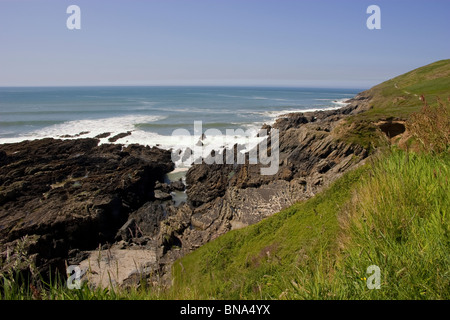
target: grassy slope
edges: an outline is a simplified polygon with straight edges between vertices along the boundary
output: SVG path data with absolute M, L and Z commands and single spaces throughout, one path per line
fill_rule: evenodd
M 436 102 L 437 96 L 442 100 L 446 100 L 450 95 L 450 59 L 435 62 L 384 82 L 368 90 L 367 94 L 372 97 L 370 101 L 372 108 L 368 111 L 359 115 L 355 116 L 353 120 L 367 120 L 376 121 L 380 119 L 392 117 L 405 119 L 413 112 L 419 111 L 423 104 L 420 100 L 420 95 L 426 95 L 427 99 L 432 104 Z
M 347 209 L 343 212 L 342 231 L 339 241 L 341 248 L 338 258 L 339 262 L 336 276 L 333 283 L 338 286 L 338 298 L 426 299 L 450 299 L 450 197 L 450 185 L 448 179 L 450 175 L 450 157 L 447 152 L 440 155 L 406 153 L 402 151 L 395 151 L 372 164 L 369 175 L 363 176 L 355 191 Z M 360 276 L 365 277 L 365 268 L 372 264 L 378 265 L 381 269 L 382 275 L 381 290 L 369 290 L 357 283 Z
M 196 299 L 265 299 L 269 298 L 316 299 L 363 299 L 367 298 L 392 299 L 450 299 L 449 218 L 450 206 L 449 193 L 450 159 L 448 155 L 434 156 L 429 154 L 415 155 L 399 151 L 393 151 L 376 162 L 349 173 L 324 192 L 308 201 L 297 204 L 255 225 L 229 233 L 208 244 L 182 259 L 174 267 L 175 284 L 173 288 L 177 298 Z M 381 268 L 381 290 L 369 290 L 366 286 L 366 268 L 374 264 Z
M 299 203 L 255 225 L 239 230 L 233 231 L 202 247 L 175 264 L 174 275 L 176 279 L 174 289 L 177 293 L 187 289 L 185 297 L 229 299 L 254 298 L 278 298 L 283 290 L 283 280 L 286 276 L 294 277 L 299 268 L 307 270 L 315 267 L 317 257 L 324 253 L 333 251 L 337 235 L 339 230 L 337 216 L 339 205 L 350 199 L 350 191 L 359 177 L 360 171 L 352 173 L 341 179 L 329 190 L 303 203 Z
M 445 102 L 450 96 L 450 59 L 435 62 L 384 82 L 364 92 L 363 95 L 370 98 L 369 102 L 371 109 L 363 113 L 350 117 L 345 121 L 341 125 L 336 131 L 339 138 L 347 142 L 359 144 L 370 150 L 383 144 L 382 136 L 377 127 L 373 124 L 381 120 L 396 119 L 407 120 L 412 113 L 420 110 L 424 103 L 420 99 L 421 95 L 425 95 L 428 102 L 435 106 L 438 98 Z
M 401 299 L 438 298 L 448 299 L 450 295 L 449 218 L 450 207 L 449 196 L 449 156 L 426 154 L 419 155 L 407 154 L 401 151 L 391 151 L 376 162 L 347 174 L 324 192 L 305 202 L 297 204 L 253 226 L 231 232 L 206 245 L 175 263 L 173 270 L 174 279 L 173 296 L 179 298 L 251 299 L 256 298 L 302 298 L 306 299 L 341 298 L 397 298 Z M 415 70 L 380 84 L 370 90 L 372 109 L 351 119 L 350 122 L 367 123 L 391 117 L 407 119 L 410 114 L 419 110 L 423 104 L 418 97 L 424 93 L 430 102 L 438 96 L 444 101 L 450 94 L 450 60 L 443 60 Z M 373 264 L 379 265 L 382 273 L 382 290 L 369 290 L 366 286 L 366 268 Z M 373 139 L 369 128 L 362 139 Z M 356 134 L 366 132 L 365 128 Z

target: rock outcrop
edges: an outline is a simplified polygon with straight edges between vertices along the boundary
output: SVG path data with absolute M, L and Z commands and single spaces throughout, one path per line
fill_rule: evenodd
M 0 245 L 3 261 L 16 251 L 17 244 L 26 236 L 27 244 L 25 250 L 39 270 L 45 270 L 51 265 L 53 269 L 64 267 L 64 259 L 69 258 L 71 252 L 95 249 L 98 245 L 113 242 L 118 230 L 127 220 L 130 213 L 136 211 L 149 201 L 155 200 L 154 186 L 156 181 L 163 181 L 164 175 L 174 169 L 169 152 L 155 148 L 132 145 L 126 147 L 116 144 L 98 145 L 98 139 L 57 140 L 51 139 L 45 139 L 11 144 L 0 145 Z

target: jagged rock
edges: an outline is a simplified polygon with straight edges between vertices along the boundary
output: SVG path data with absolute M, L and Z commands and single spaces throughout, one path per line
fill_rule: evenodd
M 185 189 L 185 186 L 182 181 L 175 181 L 170 184 L 172 185 L 170 185 L 173 190 L 182 191 L 186 190 Z
M 155 189 L 154 194 L 155 199 L 163 201 L 170 200 L 172 199 L 172 196 L 168 193 L 166 193 L 160 190 L 156 190 Z
M 159 190 L 163 193 L 170 193 L 171 191 L 171 187 L 168 185 L 170 184 L 158 182 L 155 185 L 155 190 Z
M 111 134 L 110 132 L 107 132 L 100 134 L 94 137 L 97 139 L 106 138 L 110 136 Z
M 188 171 L 186 178 L 186 182 L 189 186 L 187 189 L 188 198 L 191 204 L 198 206 L 213 200 L 218 197 L 223 196 L 227 188 L 228 176 L 233 169 L 233 165 L 226 165 L 214 164 L 210 165 L 204 164 L 192 166 Z
M 0 159 L 2 163 L 0 170 L 0 252 L 12 242 L 26 235 L 36 235 L 35 243 L 31 247 L 29 254 L 37 254 L 36 263 L 38 267 L 64 268 L 63 259 L 67 258 L 69 250 L 74 249 L 86 250 L 97 247 L 98 243 L 113 242 L 118 229 L 127 221 L 129 213 L 139 208 L 152 197 L 154 181 L 162 180 L 165 174 L 173 170 L 174 166 L 171 161 L 170 152 L 155 148 L 133 145 L 126 147 L 119 145 L 98 145 L 99 139 L 60 140 L 52 139 L 43 139 L 12 144 L 0 145 Z
M 132 213 L 128 221 L 120 229 L 116 236 L 116 239 L 121 239 L 129 241 L 133 238 L 137 238 L 143 236 L 154 237 L 159 233 L 161 221 L 162 221 L 175 214 L 177 209 L 169 202 L 163 202 L 156 201 L 154 202 L 148 202 Z M 128 233 L 123 233 L 128 229 Z
M 117 240 L 123 239 L 121 240 L 125 241 L 129 241 L 135 235 L 137 231 L 136 222 L 134 218 L 130 218 L 118 231 L 115 238 Z
M 115 142 L 120 139 L 130 135 L 133 133 L 131 131 L 127 131 L 127 132 L 120 133 L 108 139 L 109 142 Z

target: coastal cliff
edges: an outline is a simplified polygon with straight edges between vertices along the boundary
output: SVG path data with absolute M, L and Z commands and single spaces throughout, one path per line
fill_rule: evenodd
M 429 84 L 428 92 L 436 92 L 437 80 L 444 82 L 439 93 L 443 98 L 448 97 L 449 61 L 445 60 L 387 81 L 348 100 L 345 107 L 335 110 L 288 114 L 280 117 L 273 125 L 263 125 L 266 130 L 279 129 L 279 169 L 275 175 L 260 175 L 261 164 L 193 164 L 186 174 L 186 186 L 180 181 L 167 182 L 166 175 L 174 169 L 169 151 L 136 145 L 102 144 L 96 139 L 59 140 L 47 139 L 0 145 L 0 250 L 3 272 L 14 268 L 33 273 L 29 266 L 35 266 L 38 272 L 47 272 L 49 267 L 64 272 L 65 264 L 86 265 L 97 255 L 100 263 L 125 263 L 120 257 L 131 256 L 129 269 L 123 270 L 116 282 L 125 285 L 138 283 L 143 277 L 157 285 L 171 283 L 171 270 L 174 262 L 224 234 L 267 220 L 278 212 L 309 199 L 314 203 L 327 202 L 319 196 L 348 172 L 352 172 L 382 145 L 404 142 L 412 133 L 407 130 L 409 115 L 421 109 L 421 90 Z M 180 204 L 173 201 L 171 194 L 174 190 L 181 192 L 186 188 L 187 202 Z M 272 243 L 260 251 L 271 259 L 279 243 Z M 314 223 L 321 224 L 322 213 L 313 208 Z M 419 78 L 423 85 L 416 90 L 414 79 Z M 331 220 L 336 220 L 337 213 L 329 210 Z M 98 249 L 107 253 L 105 258 L 94 251 Z M 143 264 L 137 268 L 132 262 L 138 260 Z M 345 186 L 346 195 L 350 194 L 349 186 Z M 261 257 L 257 256 L 254 263 L 258 265 Z M 330 202 L 329 207 L 337 206 Z
M 350 101 L 348 106 L 338 110 L 287 114 L 265 129 L 277 128 L 280 132 L 279 149 L 279 171 L 273 176 L 260 175 L 261 165 L 239 164 L 194 164 L 186 174 L 187 202 L 176 206 L 169 193 L 175 189 L 184 190 L 185 186 L 179 181 L 165 183 L 165 175 L 174 168 L 169 151 L 135 145 L 125 146 L 114 144 L 99 145 L 96 139 L 57 140 L 51 139 L 28 141 L 0 146 L 1 165 L 0 172 L 0 234 L 3 259 L 8 260 L 11 253 L 24 241 L 26 254 L 39 271 L 45 272 L 48 268 L 64 270 L 65 264 L 81 263 L 96 248 L 125 250 L 136 247 L 153 252 L 151 261 L 147 261 L 147 274 L 169 275 L 173 261 L 223 234 L 255 223 L 299 201 L 308 199 L 348 170 L 355 167 L 370 154 L 363 147 L 341 141 L 335 137 L 334 130 L 346 116 L 360 112 L 362 99 L 358 98 Z

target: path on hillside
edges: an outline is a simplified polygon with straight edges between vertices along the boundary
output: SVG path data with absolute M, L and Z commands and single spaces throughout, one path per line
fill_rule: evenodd
M 409 91 L 403 90 L 398 87 L 397 83 L 395 83 L 394 86 L 396 89 L 401 90 L 406 94 L 411 95 L 411 93 Z M 416 94 L 412 94 L 416 97 L 418 97 L 418 95 Z

